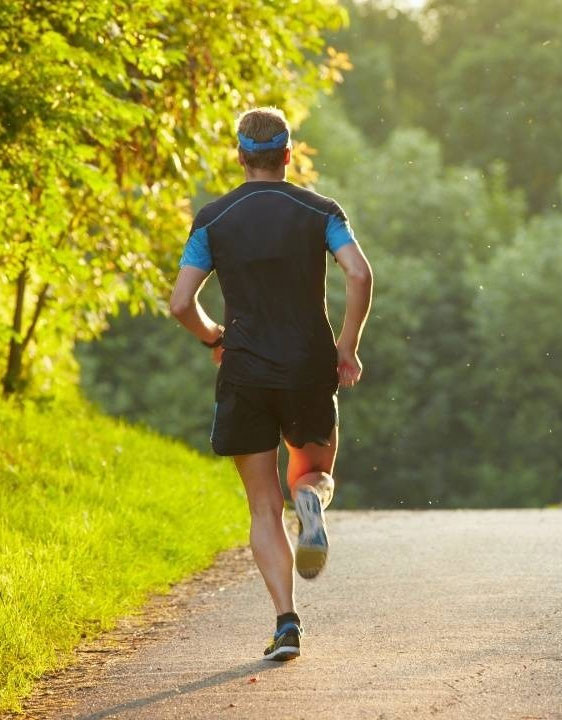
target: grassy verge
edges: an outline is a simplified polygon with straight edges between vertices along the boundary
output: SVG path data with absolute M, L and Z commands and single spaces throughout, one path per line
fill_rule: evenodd
M 31 404 L 20 410 L 0 400 L 0 710 L 20 709 L 20 699 L 30 692 L 34 680 L 45 671 L 63 666 L 72 659 L 72 649 L 83 639 L 113 626 L 115 619 L 141 606 L 149 591 L 165 591 L 169 584 L 210 564 L 218 551 L 247 542 L 249 521 L 244 492 L 229 461 L 219 461 L 204 457 L 178 443 L 103 416 L 81 402 L 41 409 Z

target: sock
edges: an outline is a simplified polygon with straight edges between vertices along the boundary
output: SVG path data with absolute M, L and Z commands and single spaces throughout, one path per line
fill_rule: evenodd
M 301 622 L 298 614 L 294 612 L 288 612 L 277 616 L 277 631 L 284 624 L 288 622 L 296 622 L 301 627 Z

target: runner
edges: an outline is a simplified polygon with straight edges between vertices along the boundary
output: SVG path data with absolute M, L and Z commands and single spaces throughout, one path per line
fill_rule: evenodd
M 238 156 L 247 180 L 229 193 L 203 207 L 196 216 L 180 262 L 180 269 L 170 303 L 171 313 L 209 349 L 218 368 L 211 444 L 217 455 L 232 456 L 246 490 L 251 517 L 250 544 L 256 562 L 272 598 L 277 614 L 277 628 L 264 657 L 279 661 L 298 657 L 303 629 L 294 598 L 294 566 L 303 578 L 315 578 L 327 562 L 328 542 L 324 512 L 334 494 L 333 471 L 338 441 L 338 387 L 353 387 L 360 379 L 363 368 L 356 352 L 371 303 L 372 275 L 370 267 L 353 234 L 343 210 L 335 201 L 286 181 L 286 168 L 291 158 L 290 129 L 282 112 L 275 108 L 258 108 L 245 113 L 238 122 Z M 337 345 L 328 319 L 325 299 L 326 251 L 330 252 L 346 275 L 346 314 Z M 299 536 L 295 555 L 284 522 L 284 500 L 278 472 L 278 449 L 281 437 L 289 450 L 287 482 L 299 522 Z M 212 321 L 198 302 L 198 292 L 211 272 L 216 271 L 225 301 L 224 326 Z

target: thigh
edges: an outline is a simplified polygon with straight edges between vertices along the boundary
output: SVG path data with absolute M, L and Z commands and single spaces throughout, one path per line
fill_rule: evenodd
M 287 392 L 280 398 L 281 429 L 289 454 L 288 481 L 291 486 L 295 479 L 309 472 L 319 471 L 331 474 L 334 466 L 338 442 L 338 408 L 337 387 L 321 385 Z
M 270 390 L 254 387 L 234 384 L 222 379 L 220 373 L 217 379 L 215 413 L 211 435 L 211 443 L 214 451 L 219 455 L 229 456 L 261 453 L 277 448 L 280 440 L 280 423 L 271 405 Z

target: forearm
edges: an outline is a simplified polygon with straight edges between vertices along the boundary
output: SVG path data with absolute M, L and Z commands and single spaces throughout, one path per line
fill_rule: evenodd
M 207 342 L 214 342 L 222 331 L 222 327 L 211 319 L 204 310 L 196 298 L 189 303 L 185 303 L 178 307 L 172 307 L 172 313 L 183 326 L 200 340 Z
M 353 352 L 357 351 L 365 323 L 371 306 L 373 281 L 371 272 L 367 272 L 360 275 L 346 275 L 346 308 L 344 321 L 338 341 L 338 346 L 347 348 Z

